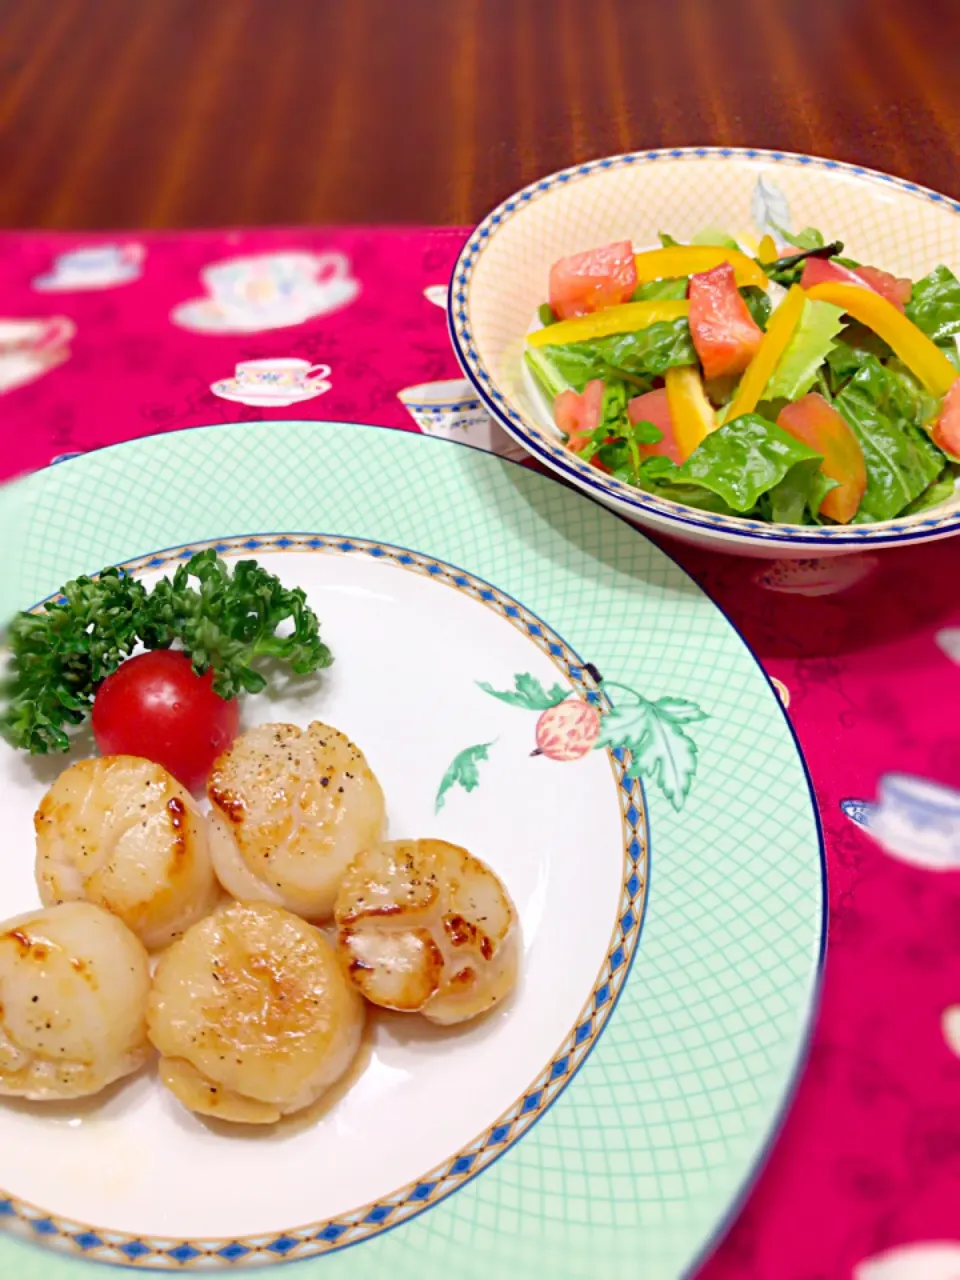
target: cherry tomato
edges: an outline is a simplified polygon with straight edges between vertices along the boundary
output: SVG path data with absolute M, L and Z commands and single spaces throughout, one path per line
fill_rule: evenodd
M 554 415 L 556 424 L 568 437 L 567 446 L 574 452 L 580 452 L 588 442 L 591 434 L 599 423 L 601 418 L 605 383 L 600 379 L 592 379 L 581 394 L 569 389 L 558 394 L 554 403 Z
M 752 360 L 763 338 L 763 332 L 755 322 L 738 290 L 733 267 L 727 262 L 709 271 L 693 275 L 688 286 L 689 324 L 693 343 L 707 379 L 742 373 Z
M 197 677 L 188 656 L 175 650 L 156 650 L 130 658 L 103 682 L 95 696 L 92 715 L 93 733 L 102 754 L 127 754 L 146 758 L 163 766 L 190 790 L 202 789 L 215 759 L 231 745 L 239 730 L 239 708 L 236 700 L 226 701 L 213 691 L 213 672 Z
M 932 432 L 935 443 L 954 458 L 960 458 L 960 377 L 953 384 L 944 398 L 940 416 Z
M 685 461 L 677 439 L 669 409 L 667 389 L 661 388 L 633 398 L 628 402 L 627 411 L 629 421 L 633 424 L 643 421 L 649 421 L 662 432 L 662 439 L 654 444 L 639 444 L 639 452 L 644 456 L 665 456 L 678 465 Z
M 576 317 L 628 301 L 637 287 L 637 275 L 631 241 L 622 241 L 560 259 L 551 268 L 549 279 L 549 301 L 554 314 L 561 319 Z
M 777 425 L 789 434 L 814 449 L 824 457 L 820 468 L 826 476 L 837 481 L 839 486 L 827 494 L 819 508 L 822 513 L 841 523 L 848 523 L 856 512 L 866 490 L 867 476 L 862 449 L 856 436 L 846 420 L 818 393 L 810 393 L 786 405 L 777 418 Z

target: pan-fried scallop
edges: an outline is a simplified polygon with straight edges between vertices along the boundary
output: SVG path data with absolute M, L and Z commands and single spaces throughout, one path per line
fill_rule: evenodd
M 143 945 L 122 922 L 98 906 L 79 901 L 36 911 L 0 924 L 0 1094 L 44 1102 L 94 1095 L 113 1082 L 137 1070 L 150 1054 L 145 1015 L 150 985 L 149 960 Z
M 371 1002 L 397 1011 L 418 1012 L 438 1024 L 454 1024 L 484 1013 L 505 998 L 516 984 L 519 960 L 519 925 L 517 912 L 502 882 L 487 865 L 464 849 L 439 839 L 390 841 L 364 851 L 353 861 L 342 883 L 336 903 L 337 940 L 354 983 Z
M 385 815 L 384 793 L 361 751 L 341 732 L 316 720 L 304 730 L 289 724 L 267 724 L 246 731 L 216 763 L 207 784 L 211 805 L 211 846 L 215 870 L 226 891 L 240 901 L 266 901 L 313 920 L 330 918 L 340 880 L 356 852 L 381 839 Z
M 207 823 L 190 794 L 160 765 L 136 756 L 116 755 L 78 761 L 63 772 L 41 802 L 34 819 L 37 846 L 36 879 L 44 905 L 84 899 L 104 907 L 124 921 L 150 949 L 164 946 L 210 910 L 219 894 L 210 856 Z
M 200 1113 L 240 1123 L 270 1123 L 312 1104 L 346 1072 L 360 1045 L 365 1017 L 364 1004 L 345 976 L 334 949 L 317 929 L 283 909 L 264 904 L 231 904 L 222 907 L 191 929 L 162 956 L 155 972 L 148 1013 L 149 1036 L 161 1055 L 160 1078 L 185 1107 Z

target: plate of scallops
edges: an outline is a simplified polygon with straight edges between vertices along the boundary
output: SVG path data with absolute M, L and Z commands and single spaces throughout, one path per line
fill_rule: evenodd
M 706 1254 L 756 1172 L 798 1079 L 823 959 L 824 878 L 820 830 L 803 760 L 775 691 L 734 627 L 667 555 L 616 515 L 521 465 L 453 443 L 348 424 L 282 422 L 179 432 L 104 449 L 18 481 L 0 493 L 5 666 L 0 791 L 5 820 L 0 882 L 0 1274 L 59 1280 L 116 1267 L 220 1273 L 300 1261 L 302 1273 L 346 1277 L 680 1275 Z

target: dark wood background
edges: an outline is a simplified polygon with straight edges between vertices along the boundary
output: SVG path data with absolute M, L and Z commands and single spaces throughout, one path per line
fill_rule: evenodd
M 748 144 L 821 153 L 886 169 L 960 197 L 960 0 L 0 0 L 0 225 L 10 227 L 105 228 L 353 222 L 473 223 L 504 195 L 544 173 L 596 155 L 649 146 L 710 143 Z

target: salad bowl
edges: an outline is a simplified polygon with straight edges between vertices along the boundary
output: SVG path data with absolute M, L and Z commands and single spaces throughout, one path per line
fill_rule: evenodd
M 808 248 L 807 231 L 817 227 L 828 241 L 841 240 L 846 263 L 875 265 L 890 276 L 912 279 L 915 307 L 920 283 L 943 263 L 947 277 L 960 266 L 960 204 L 938 193 L 889 175 L 829 159 L 754 149 L 704 147 L 636 152 L 592 161 L 546 177 L 505 200 L 471 234 L 454 269 L 448 305 L 448 323 L 457 358 L 488 409 L 531 456 L 592 497 L 652 531 L 715 550 L 742 555 L 783 559 L 831 556 L 946 537 L 960 530 L 960 495 L 955 484 L 955 450 L 935 454 L 932 466 L 944 465 L 936 487 L 926 475 L 874 474 L 869 441 L 865 445 L 869 486 L 904 482 L 902 503 L 879 520 L 868 514 L 869 502 L 846 524 L 812 517 L 805 523 L 778 522 L 710 500 L 713 509 L 685 505 L 665 495 L 670 487 L 640 486 L 615 468 L 602 469 L 577 453 L 554 421 L 549 388 L 540 388 L 525 357 L 528 336 L 539 327 L 538 311 L 547 300 L 550 269 L 558 260 L 621 241 L 638 254 L 663 244 L 737 244 L 750 259 L 763 258 L 765 242 L 786 257 Z M 926 319 L 926 332 L 938 343 L 941 372 L 956 364 L 955 334 L 960 328 L 960 295 L 958 291 L 956 323 Z M 937 409 L 927 409 L 927 418 L 905 429 L 923 453 L 936 436 Z M 832 251 L 814 231 L 820 262 Z M 732 456 L 730 470 L 744 466 Z

